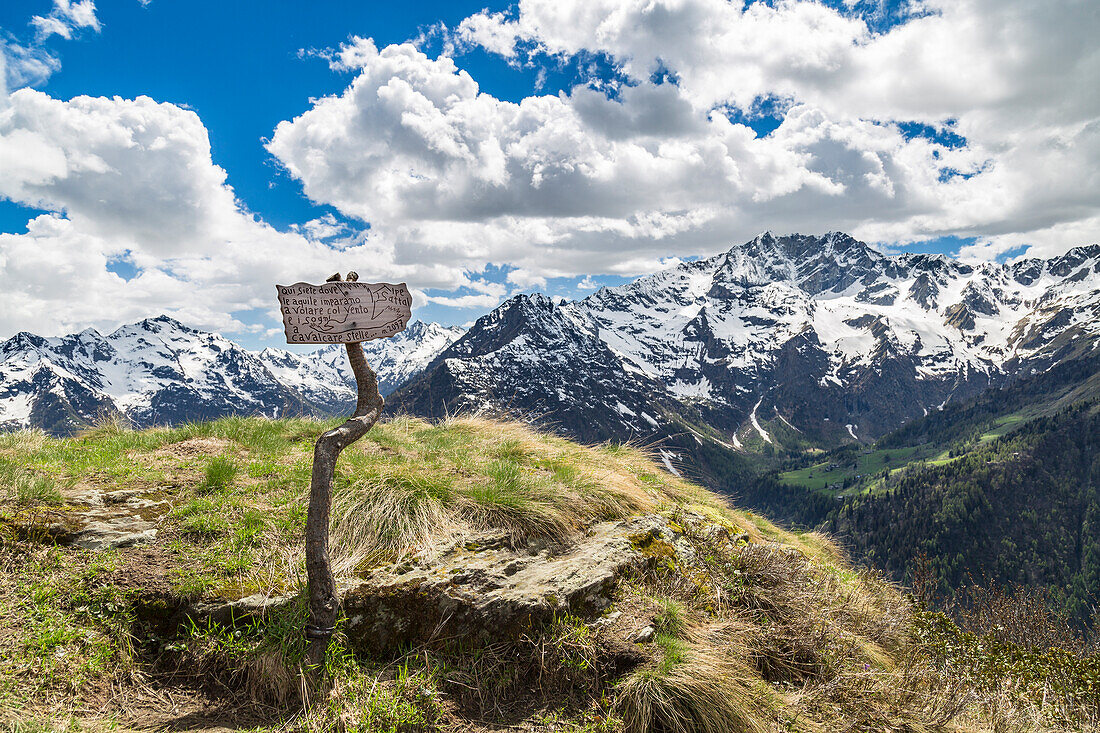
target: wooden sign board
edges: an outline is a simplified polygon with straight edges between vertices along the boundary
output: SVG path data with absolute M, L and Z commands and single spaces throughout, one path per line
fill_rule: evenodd
M 299 282 L 292 285 L 276 285 L 287 342 L 294 344 L 325 344 L 358 342 L 392 336 L 404 330 L 411 315 L 411 296 L 405 283 L 396 284 L 335 281 L 317 285 Z

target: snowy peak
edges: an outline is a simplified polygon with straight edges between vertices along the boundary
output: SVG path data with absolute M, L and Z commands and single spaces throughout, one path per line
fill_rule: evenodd
M 880 269 L 884 256 L 861 242 L 844 233 L 833 232 L 821 237 L 796 234 L 777 238 L 769 232 L 746 243 L 734 246 L 723 256 L 715 275 L 716 285 L 748 287 L 763 286 L 774 283 L 790 283 L 811 294 L 829 291 L 843 291 L 857 281 Z
M 389 339 L 380 339 L 364 343 L 363 348 L 369 362 L 378 374 L 380 391 L 385 397 L 423 370 L 432 360 L 460 337 L 465 332 L 457 327 L 446 327 L 439 324 L 415 321 L 403 332 Z M 341 356 L 334 364 L 354 384 L 354 379 L 348 370 L 341 352 Z
M 649 433 L 659 424 L 660 404 L 652 397 L 661 390 L 636 370 L 624 370 L 620 359 L 597 334 L 595 325 L 572 303 L 564 303 L 538 294 L 515 296 L 478 320 L 470 330 L 442 353 L 418 377 L 394 394 L 394 404 L 400 409 L 438 417 L 454 413 L 502 414 L 543 423 L 546 427 L 584 435 L 595 440 Z M 577 415 L 584 423 L 572 422 Z
M 46 338 L 23 332 L 0 344 L 0 429 L 37 427 L 61 434 L 96 421 L 103 414 L 124 414 L 137 425 L 162 424 L 234 414 L 282 415 L 287 414 L 339 414 L 355 403 L 354 378 L 347 365 L 343 347 L 326 347 L 306 356 L 271 348 L 253 354 L 220 335 L 193 329 L 168 316 L 160 316 L 120 327 L 105 337 L 93 329 L 58 338 Z M 385 394 L 415 374 L 461 334 L 461 330 L 417 322 L 397 337 L 364 343 L 364 349 L 379 378 L 380 388 Z
M 507 348 L 518 353 L 524 349 L 524 344 L 535 343 L 545 346 L 558 342 L 566 342 L 585 338 L 584 327 L 588 325 L 586 321 L 576 318 L 573 305 L 563 304 L 542 294 L 522 294 L 510 298 L 493 311 L 477 320 L 468 333 L 443 352 L 442 356 L 463 357 L 481 355 Z
M 908 420 L 1031 369 L 1042 369 L 1100 337 L 1100 246 L 1080 247 L 1058 258 L 973 266 L 938 254 L 885 255 L 844 233 L 778 236 L 768 232 L 713 257 L 685 263 L 615 288 L 603 288 L 579 302 L 559 304 L 544 296 L 517 296 L 483 318 L 400 396 L 421 411 L 432 412 L 442 401 L 476 403 L 480 411 L 518 400 L 516 387 L 524 370 L 531 382 L 521 390 L 523 407 L 577 428 L 582 438 L 598 437 L 584 427 L 610 411 L 629 417 L 647 404 L 662 404 L 664 414 L 694 415 L 736 445 L 752 440 L 767 447 L 783 432 L 835 442 L 871 439 Z M 597 376 L 617 395 L 613 402 L 588 396 L 583 404 L 569 397 L 569 388 Z M 673 427 L 650 409 L 652 434 L 672 435 Z M 631 389 L 650 390 L 645 400 L 623 394 Z M 648 421 L 624 424 L 620 438 Z

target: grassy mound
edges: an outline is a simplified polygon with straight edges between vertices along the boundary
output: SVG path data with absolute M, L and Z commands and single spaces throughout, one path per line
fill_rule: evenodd
M 991 670 L 981 641 L 916 611 L 896 587 L 850 566 L 834 543 L 818 533 L 791 534 L 750 513 L 732 509 L 716 496 L 658 466 L 644 451 L 619 445 L 583 446 L 515 424 L 460 417 L 435 423 L 400 417 L 382 423 L 341 455 L 334 490 L 333 535 L 338 574 L 346 578 L 485 531 L 503 532 L 517 548 L 531 541 L 568 543 L 593 524 L 643 514 L 662 515 L 677 542 L 639 536 L 636 549 L 648 558 L 643 569 L 619 580 L 613 603 L 598 619 L 563 614 L 520 638 L 469 646 L 460 639 L 432 639 L 384 659 L 355 654 L 338 635 L 330 649 L 321 690 L 300 675 L 304 602 L 231 624 L 189 622 L 178 610 L 200 600 L 299 593 L 303 584 L 302 534 L 313 441 L 329 424 L 300 420 L 232 419 L 137 432 L 113 424 L 61 441 L 36 433 L 0 434 L 0 538 L 0 711 L 0 720 L 16 729 L 154 727 L 181 729 L 207 727 L 317 731 L 532 730 L 660 732 L 793 731 L 1072 731 L 1097 720 L 1095 664 L 1078 656 L 1056 686 L 1043 686 L 1042 661 L 998 650 L 999 660 L 1031 659 L 1026 674 L 1007 660 Z M 80 516 L 92 496 L 107 506 L 135 492 L 157 508 L 160 531 L 152 543 L 97 552 L 52 545 L 50 528 Z
M 458 417 L 437 424 L 403 416 L 382 423 L 341 455 L 334 484 L 332 533 L 338 570 L 348 572 L 359 566 L 395 560 L 426 546 L 480 530 L 505 529 L 517 543 L 537 537 L 562 541 L 593 522 L 690 502 L 717 504 L 704 490 L 655 466 L 643 452 L 618 445 L 586 447 L 517 424 Z M 56 440 L 34 432 L 0 434 L 0 480 L 8 487 L 6 519 L 37 513 L 42 524 L 79 508 L 66 506 L 62 495 L 92 489 L 107 493 L 138 488 L 173 505 L 168 520 L 171 550 L 188 559 L 174 583 L 183 595 L 216 592 L 278 592 L 297 588 L 305 510 L 314 439 L 335 422 L 228 418 L 171 429 L 129 431 L 114 423 L 73 438 Z

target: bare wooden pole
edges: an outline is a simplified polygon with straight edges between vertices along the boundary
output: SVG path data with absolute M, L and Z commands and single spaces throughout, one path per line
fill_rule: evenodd
M 341 451 L 367 433 L 378 419 L 384 407 L 384 400 L 378 390 L 376 374 L 367 363 L 360 343 L 347 343 L 346 350 L 357 384 L 357 403 L 354 415 L 341 425 L 321 435 L 315 445 L 305 537 L 306 563 L 310 616 L 305 632 L 307 640 L 306 663 L 315 670 L 321 665 L 336 623 L 339 603 L 329 555 L 329 528 L 331 504 L 331 488 L 337 459 Z

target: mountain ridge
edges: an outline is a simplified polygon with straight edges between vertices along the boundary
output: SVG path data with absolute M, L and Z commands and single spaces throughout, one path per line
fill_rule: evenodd
M 769 232 L 714 256 L 687 262 L 572 302 L 532 293 L 515 296 L 476 321 L 468 331 L 415 322 L 400 336 L 363 345 L 391 404 L 417 414 L 510 412 L 586 440 L 635 439 L 668 441 L 673 448 L 692 450 L 704 441 L 737 452 L 772 454 L 805 448 L 874 440 L 910 420 L 1031 371 L 1039 371 L 1094 350 L 1100 330 L 1100 245 L 1079 246 L 1058 257 L 973 265 L 935 254 L 886 255 L 844 233 L 775 236 Z M 87 423 L 103 412 L 122 412 L 140 425 L 229 414 L 334 414 L 354 402 L 353 380 L 336 345 L 303 356 L 274 347 L 255 353 L 162 316 L 123 326 L 106 336 L 92 329 L 49 340 L 24 331 L 0 344 L 0 426 L 33 425 L 57 432 Z
M 712 257 L 684 263 L 615 288 L 603 288 L 584 299 L 558 304 L 546 297 L 516 296 L 482 319 L 393 397 L 408 411 L 431 415 L 464 410 L 482 413 L 509 410 L 547 421 L 584 440 L 636 437 L 678 440 L 695 431 L 740 451 L 750 442 L 766 449 L 773 444 L 769 425 L 824 445 L 873 439 L 952 400 L 965 399 L 1026 370 L 1046 368 L 1096 343 L 1100 328 L 1100 245 L 1081 246 L 1055 258 L 972 265 L 937 254 L 886 255 L 842 232 L 822 236 L 764 234 Z M 521 305 L 533 326 L 501 325 Z M 595 382 L 608 388 L 604 398 L 585 385 Z M 644 402 L 652 407 L 644 416 L 634 407 Z M 576 396 L 560 386 L 580 385 Z
M 303 355 L 277 349 L 250 352 L 220 335 L 197 330 L 164 315 L 121 326 L 106 336 L 93 329 L 50 339 L 23 331 L 0 343 L 0 428 L 38 427 L 54 434 L 65 434 L 110 415 L 123 415 L 136 426 L 170 424 L 231 414 L 257 414 L 272 417 L 297 414 L 328 415 L 344 412 L 355 404 L 354 378 L 342 360 L 343 347 L 328 347 Z M 385 395 L 428 362 L 434 352 L 457 337 L 461 330 L 417 322 L 394 338 L 369 342 L 363 346 L 379 375 L 380 389 Z

